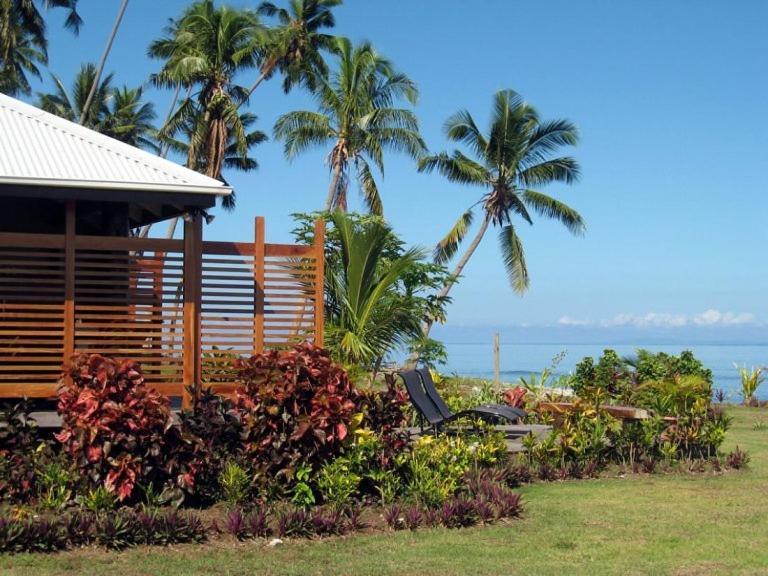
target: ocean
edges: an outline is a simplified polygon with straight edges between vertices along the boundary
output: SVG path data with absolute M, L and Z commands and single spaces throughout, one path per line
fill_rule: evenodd
M 586 356 L 599 357 L 604 348 L 613 348 L 620 356 L 632 356 L 639 347 L 655 352 L 677 354 L 686 349 L 692 350 L 697 358 L 713 371 L 715 389 L 721 388 L 725 391 L 730 401 L 741 401 L 739 376 L 733 364 L 752 366 L 768 366 L 768 345 L 716 345 L 712 344 L 678 345 L 654 345 L 632 344 L 608 345 L 582 344 L 523 344 L 502 342 L 500 349 L 500 359 L 501 377 L 504 382 L 515 383 L 519 377 L 539 372 L 551 364 L 554 357 L 565 351 L 565 355 L 555 373 L 564 374 L 571 373 L 579 361 Z M 493 353 L 491 341 L 473 342 L 445 342 L 448 353 L 448 364 L 440 368 L 441 372 L 488 378 L 493 378 Z M 763 400 L 768 400 L 768 382 L 764 382 L 756 395 Z

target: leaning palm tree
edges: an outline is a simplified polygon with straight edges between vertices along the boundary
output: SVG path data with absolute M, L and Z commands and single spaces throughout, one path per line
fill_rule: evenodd
M 491 225 L 500 227 L 499 237 L 504 265 L 514 290 L 520 294 L 529 288 L 529 277 L 522 244 L 513 220 L 518 217 L 529 224 L 533 223 L 531 212 L 560 221 L 573 234 L 583 234 L 586 226 L 579 213 L 564 203 L 535 189 L 554 182 L 574 183 L 578 179 L 580 171 L 577 161 L 570 157 L 554 157 L 561 147 L 576 145 L 578 141 L 578 129 L 568 120 L 541 121 L 538 112 L 513 91 L 506 90 L 495 93 L 489 133 L 483 134 L 468 111 L 461 111 L 449 118 L 444 127 L 449 140 L 464 144 L 473 158 L 458 150 L 450 154 L 445 152 L 421 158 L 418 171 L 430 172 L 436 170 L 450 181 L 477 187 L 483 190 L 483 196 L 463 213 L 450 231 L 437 245 L 434 252 L 436 263 L 447 263 L 457 252 L 472 224 L 475 208 L 481 206 L 482 220 L 475 236 L 459 260 L 450 279 L 438 294 L 439 299 L 447 297 L 455 281 L 461 274 Z M 422 329 L 428 335 L 431 326 L 428 322 Z
M 117 89 L 112 86 L 113 74 L 108 74 L 99 82 L 90 108 L 87 114 L 83 116 L 83 106 L 96 77 L 96 66 L 91 63 L 82 65 L 69 91 L 59 77 L 53 76 L 55 91 L 51 93 L 39 93 L 38 106 L 44 110 L 73 122 L 79 122 L 79 118 L 84 118 L 84 125 L 106 135 L 134 146 L 146 148 L 153 151 L 157 150 L 154 140 L 155 129 L 152 123 L 155 117 L 154 104 L 143 100 L 143 92 L 141 88 L 132 89 L 127 87 Z
M 391 238 L 391 229 L 382 222 L 369 222 L 360 227 L 346 214 L 336 211 L 330 215 L 330 220 L 339 238 L 340 260 L 328 266 L 326 277 L 326 314 L 327 320 L 326 345 L 339 360 L 349 364 L 368 366 L 375 365 L 390 351 L 404 344 L 419 334 L 420 326 L 419 319 L 403 302 L 403 298 L 398 292 L 399 283 L 424 255 L 418 250 L 412 248 L 392 260 L 385 257 Z
M 325 210 L 346 209 L 350 163 L 354 165 L 360 188 L 369 210 L 375 214 L 382 214 L 383 207 L 377 184 L 374 179 L 371 162 L 384 174 L 384 150 L 401 151 L 416 159 L 426 150 L 419 132 L 417 119 L 411 110 L 395 107 L 395 102 L 403 98 L 413 105 L 417 98 L 417 87 L 407 76 L 394 70 L 390 62 L 377 53 L 370 44 L 364 43 L 355 47 L 345 37 L 334 40 L 338 62 L 329 78 L 319 78 L 316 93 L 319 111 L 294 111 L 279 117 L 274 128 L 275 137 L 284 141 L 284 153 L 290 160 L 311 147 L 330 146 L 328 161 L 331 173 L 331 180 L 325 205 Z
M 77 11 L 77 0 L 45 0 L 38 2 L 31 0 L 0 0 L 0 90 L 12 95 L 20 93 L 29 94 L 31 90 L 27 77 L 28 73 L 39 78 L 38 64 L 47 64 L 47 46 L 46 26 L 40 8 L 62 7 L 69 11 L 64 25 L 78 34 L 82 21 Z
M 316 78 L 327 75 L 327 66 L 322 56 L 322 51 L 332 51 L 334 46 L 334 36 L 320 32 L 326 28 L 333 28 L 336 22 L 331 9 L 341 4 L 343 0 L 290 0 L 288 9 L 278 7 L 271 2 L 262 2 L 258 9 L 259 14 L 276 18 L 278 25 L 265 31 L 262 59 L 259 76 L 248 92 L 249 97 L 262 82 L 272 77 L 277 70 L 284 75 L 283 88 L 287 94 L 294 85 L 302 83 L 314 91 L 316 85 Z
M 122 0 L 119 8 L 118 13 L 103 51 L 98 64 L 95 77 L 81 112 L 80 123 L 83 124 L 95 96 L 102 73 L 103 74 L 106 62 L 117 34 L 119 28 L 127 8 L 129 0 Z
M 200 122 L 191 136 L 187 157 L 187 166 L 214 178 L 220 178 L 229 143 L 233 139 L 240 157 L 246 157 L 248 151 L 247 132 L 241 121 L 238 109 L 247 92 L 233 82 L 238 73 L 255 67 L 258 59 L 262 28 L 255 13 L 248 10 L 237 10 L 226 6 L 216 7 L 211 0 L 201 0 L 190 6 L 179 20 L 170 22 L 166 37 L 152 43 L 149 53 L 153 57 L 165 59 L 164 68 L 152 78 L 157 85 L 172 88 L 179 86 L 188 89 L 189 94 L 160 130 L 161 138 L 176 133 L 191 122 Z M 205 157 L 204 167 L 198 160 Z

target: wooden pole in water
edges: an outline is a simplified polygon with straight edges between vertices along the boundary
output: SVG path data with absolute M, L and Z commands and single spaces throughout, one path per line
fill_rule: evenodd
M 494 336 L 493 346 L 494 362 L 494 379 L 496 386 L 500 386 L 500 348 L 499 333 L 495 333 Z

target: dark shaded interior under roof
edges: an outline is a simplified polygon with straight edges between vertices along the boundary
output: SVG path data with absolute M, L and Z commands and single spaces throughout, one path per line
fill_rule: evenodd
M 64 213 L 66 201 L 74 199 L 77 203 L 76 220 L 77 234 L 115 236 L 128 236 L 131 229 L 176 217 L 193 210 L 206 210 L 215 206 L 216 196 L 212 194 L 101 189 L 4 185 L 0 184 L 0 232 L 64 234 L 65 220 Z

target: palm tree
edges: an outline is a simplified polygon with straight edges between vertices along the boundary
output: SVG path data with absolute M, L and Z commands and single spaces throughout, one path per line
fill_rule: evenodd
M 320 52 L 333 50 L 335 37 L 321 32 L 323 28 L 333 28 L 336 22 L 331 9 L 341 4 L 343 0 L 290 0 L 289 9 L 279 8 L 271 2 L 263 2 L 258 9 L 258 14 L 276 18 L 279 25 L 268 30 L 264 35 L 265 41 L 262 49 L 263 53 L 259 76 L 248 92 L 249 97 L 262 82 L 271 78 L 277 70 L 284 74 L 283 89 L 287 94 L 295 84 L 303 83 L 313 91 L 316 86 L 316 77 L 327 76 L 327 66 Z
M 187 166 L 215 178 L 220 178 L 230 141 L 234 142 L 238 155 L 246 159 L 248 152 L 247 132 L 238 110 L 240 103 L 245 99 L 246 91 L 234 83 L 235 76 L 242 71 L 256 67 L 262 28 L 255 13 L 247 10 L 238 10 L 225 6 L 217 8 L 211 0 L 201 0 L 190 6 L 178 21 L 172 21 L 166 30 L 167 36 L 151 44 L 150 56 L 166 60 L 164 68 L 152 78 L 157 85 L 172 88 L 179 85 L 191 91 L 160 130 L 160 138 L 169 137 L 183 130 L 185 126 L 195 125 L 196 129 L 191 132 L 187 156 Z
M 157 153 L 159 149 L 155 138 L 156 130 L 154 123 L 156 115 L 153 103 L 144 101 L 142 88 L 130 88 L 124 86 L 118 89 L 113 89 L 108 99 L 108 111 L 100 123 L 100 132 L 133 146 L 147 149 Z
M 585 232 L 585 224 L 580 215 L 565 203 L 534 189 L 555 182 L 574 183 L 581 173 L 577 161 L 570 157 L 553 157 L 560 147 L 577 145 L 578 129 L 568 120 L 541 121 L 537 111 L 511 89 L 495 93 L 489 133 L 482 134 L 470 113 L 464 110 L 450 117 L 444 126 L 448 140 L 464 144 L 475 159 L 456 149 L 451 155 L 445 152 L 425 157 L 419 161 L 419 171 L 428 172 L 436 170 L 450 181 L 478 187 L 484 190 L 482 197 L 461 215 L 451 230 L 436 246 L 434 256 L 436 263 L 446 263 L 455 255 L 471 226 L 475 207 L 482 206 L 483 217 L 475 236 L 458 262 L 451 277 L 439 293 L 438 298 L 446 297 L 492 224 L 500 228 L 499 237 L 504 265 L 514 290 L 520 294 L 529 288 L 529 278 L 522 244 L 512 220 L 517 217 L 533 225 L 531 211 L 541 216 L 558 220 L 571 232 L 578 235 Z M 431 323 L 423 325 L 424 335 L 429 333 Z
M 228 139 L 224 152 L 222 164 L 222 169 L 232 169 L 247 172 L 258 169 L 258 161 L 250 155 L 251 148 L 266 141 L 268 137 L 261 131 L 253 128 L 258 116 L 248 112 L 238 114 L 238 121 L 245 131 L 246 155 L 242 155 L 240 149 L 240 142 L 236 137 L 234 131 L 229 130 Z M 185 117 L 185 122 L 177 126 L 173 133 L 166 131 L 161 138 L 161 146 L 188 157 L 190 153 L 190 143 L 199 137 L 194 134 L 205 130 L 205 113 L 198 105 L 196 112 Z M 196 166 L 199 171 L 206 172 L 208 159 L 203 149 L 197 149 L 197 157 L 188 161 Z M 224 198 L 223 205 L 225 209 L 230 210 L 235 207 L 236 198 L 234 193 Z
M 44 110 L 73 122 L 79 122 L 83 108 L 96 76 L 96 66 L 92 63 L 84 63 L 77 74 L 69 91 L 60 77 L 52 75 L 56 91 L 52 93 L 38 93 L 39 102 L 38 106 Z M 108 102 L 113 90 L 113 74 L 107 74 L 99 84 L 95 93 L 94 103 L 82 124 L 92 129 L 99 130 L 103 118 L 109 114 Z
M 98 64 L 94 81 L 91 87 L 84 105 L 83 105 L 80 119 L 80 123 L 83 123 L 92 103 L 94 97 L 109 54 L 128 5 L 128 0 L 122 0 L 117 16 Z
M 143 92 L 141 88 L 132 89 L 127 87 L 117 89 L 112 86 L 113 75 L 109 74 L 99 82 L 89 112 L 83 116 L 83 107 L 96 77 L 96 65 L 89 63 L 82 66 L 73 83 L 71 90 L 67 90 L 61 79 L 54 74 L 55 92 L 46 94 L 39 94 L 39 108 L 76 123 L 83 117 L 85 126 L 131 145 L 157 151 L 154 141 L 155 129 L 152 124 L 155 115 L 153 103 L 143 101 Z
M 367 42 L 355 47 L 346 38 L 337 38 L 335 42 L 338 61 L 336 70 L 326 79 L 320 77 L 316 96 L 320 112 L 304 111 L 290 112 L 278 118 L 274 128 L 275 137 L 284 141 L 284 151 L 287 158 L 292 159 L 311 147 L 331 145 L 328 161 L 331 173 L 331 180 L 325 205 L 326 210 L 339 209 L 346 211 L 349 164 L 354 164 L 360 188 L 369 210 L 376 215 L 383 212 L 382 201 L 370 166 L 372 162 L 383 175 L 384 167 L 383 157 L 385 149 L 404 152 L 413 158 L 419 157 L 426 148 L 419 133 L 417 120 L 412 110 L 394 107 L 395 102 L 403 97 L 413 105 L 418 97 L 415 84 L 404 74 L 395 72 L 391 64 L 381 56 Z
M 394 258 L 388 258 L 386 254 L 390 248 L 392 230 L 382 221 L 369 221 L 362 227 L 345 214 L 337 211 L 329 216 L 339 240 L 339 262 L 330 263 L 326 272 L 326 291 L 327 345 L 337 358 L 345 363 L 374 367 L 390 351 L 420 334 L 420 319 L 407 304 L 398 287 L 410 270 L 415 267 L 423 255 L 418 249 L 411 249 Z
M 31 89 L 27 75 L 29 74 L 39 79 L 43 78 L 37 65 L 47 63 L 47 57 L 45 52 L 36 41 L 35 37 L 30 32 L 23 29 L 19 20 L 9 24 L 8 32 L 13 38 L 12 57 L 0 57 L 0 92 L 14 96 L 20 93 L 29 94 Z
M 82 21 L 77 11 L 77 0 L 45 0 L 37 3 L 32 0 L 0 0 L 0 90 L 11 95 L 20 93 L 29 94 L 31 90 L 26 73 L 41 78 L 37 65 L 47 63 L 47 46 L 46 27 L 39 5 L 45 8 L 63 7 L 69 11 L 64 25 L 78 34 Z

